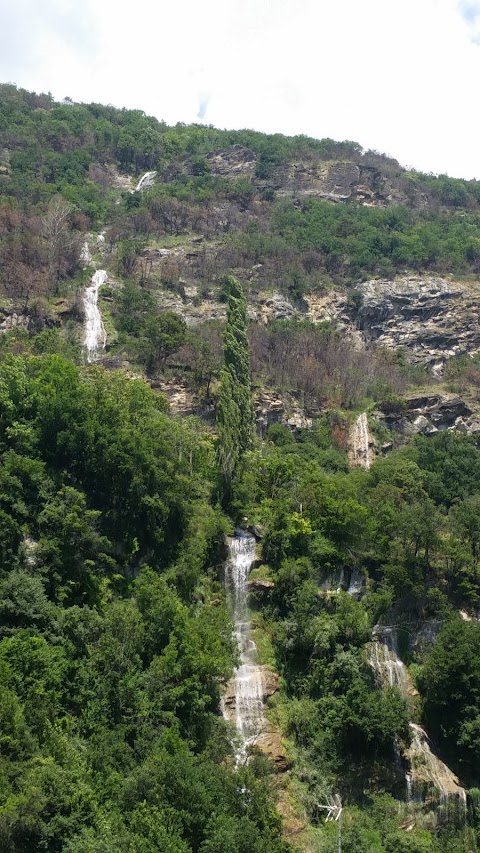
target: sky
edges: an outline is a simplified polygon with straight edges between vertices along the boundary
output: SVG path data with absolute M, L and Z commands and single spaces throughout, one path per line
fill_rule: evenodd
M 0 81 L 85 102 L 93 101 L 140 109 L 167 122 L 201 122 L 223 128 L 251 128 L 263 131 L 352 140 L 398 159 L 402 165 L 428 172 L 480 179 L 480 0 L 202 0 L 134 0 L 17 0 L 0 0 Z

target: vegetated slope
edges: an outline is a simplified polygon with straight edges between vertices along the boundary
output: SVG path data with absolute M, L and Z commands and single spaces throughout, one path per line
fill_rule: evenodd
M 0 847 L 2 851 L 159 850 L 175 852 L 222 849 L 223 838 L 242 839 L 234 850 L 283 851 L 279 822 L 259 774 L 246 768 L 233 772 L 223 763 L 231 751 L 224 722 L 218 717 L 221 686 L 231 672 L 234 653 L 226 611 L 219 598 L 215 558 L 228 522 L 210 503 L 214 471 L 212 441 L 193 426 L 169 419 L 162 401 L 144 383 L 94 369 L 82 375 L 70 362 L 56 357 L 6 358 L 1 364 L 1 571 L 0 575 L 1 759 Z
M 431 381 L 423 367 L 412 367 L 404 353 L 355 347 L 350 328 L 362 307 L 361 282 L 413 269 L 418 276 L 478 273 L 479 184 L 406 172 L 395 162 L 354 145 L 193 126 L 169 127 L 136 111 L 63 103 L 3 85 L 0 94 L 0 272 L 4 332 L 0 339 L 1 496 L 0 655 L 2 661 L 0 847 L 8 851 L 164 850 L 170 853 L 273 853 L 287 849 L 271 792 L 270 767 L 258 753 L 247 768 L 234 769 L 228 728 L 218 714 L 220 697 L 235 660 L 221 582 L 222 536 L 238 522 L 252 524 L 263 540 L 254 614 L 262 655 L 282 673 L 283 687 L 269 712 L 289 740 L 294 761 L 288 794 L 308 818 L 309 830 L 297 835 L 304 849 L 336 851 L 336 823 L 325 824 L 321 806 L 340 796 L 343 803 L 343 848 L 348 851 L 449 851 L 474 849 L 477 823 L 479 660 L 478 500 L 479 456 L 474 438 L 450 432 L 416 440 L 366 471 L 349 469 L 346 451 L 352 412 L 381 401 L 395 416 L 405 414 L 402 395 L 409 383 Z M 220 487 L 212 431 L 193 418 L 172 418 L 164 398 L 147 386 L 165 387 L 212 422 L 223 362 L 222 341 L 227 275 L 233 271 L 243 286 L 253 319 L 248 340 L 255 383 L 265 402 L 264 437 L 240 457 L 229 497 L 229 518 L 217 507 Z M 405 771 L 412 721 L 425 726 L 437 750 L 471 791 L 466 812 L 439 806 L 431 785 L 418 803 L 406 803 Z M 82 294 L 94 270 L 80 258 L 84 240 L 109 275 L 100 295 L 109 346 L 102 366 L 82 367 Z M 401 658 L 411 667 L 420 696 L 412 701 L 376 682 L 368 658 L 375 623 L 396 627 Z M 280 392 L 298 409 L 295 430 L 272 424 Z M 476 387 L 475 361 L 446 362 L 446 377 Z M 343 309 L 319 326 L 313 308 L 335 291 L 341 292 Z M 131 192 L 143 171 L 156 170 L 155 185 L 144 192 Z M 392 435 L 383 427 L 377 442 L 391 445 Z

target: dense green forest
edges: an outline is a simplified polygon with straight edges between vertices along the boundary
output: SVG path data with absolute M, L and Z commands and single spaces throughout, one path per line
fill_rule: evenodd
M 405 391 L 432 379 L 400 351 L 355 350 L 335 324 L 288 318 L 249 323 L 249 296 L 260 288 L 279 291 L 299 306 L 306 295 L 345 291 L 347 312 L 358 306 L 357 282 L 419 272 L 475 278 L 480 272 L 480 183 L 405 171 L 396 161 L 351 143 L 162 123 L 138 111 L 64 102 L 2 84 L 0 92 L 0 667 L 0 850 L 4 853 L 154 853 L 285 853 L 296 850 L 337 853 L 339 831 L 343 853 L 457 853 L 476 850 L 480 840 L 480 454 L 477 437 L 446 430 L 400 443 L 369 417 L 378 444 L 396 445 L 368 469 L 350 467 L 348 449 L 350 426 L 361 411 L 380 405 L 403 412 Z M 284 742 L 289 771 L 281 775 L 255 745 L 247 762 L 236 762 L 236 734 L 219 709 L 238 656 L 224 590 L 225 538 L 239 526 L 253 530 L 258 540 L 251 595 L 252 619 L 261 662 L 280 674 L 280 688 L 270 700 L 267 717 Z M 466 801 L 452 807 L 430 790 L 408 803 L 404 762 L 412 741 L 412 724 L 425 727 L 435 749 L 466 791 Z M 274 423 L 255 430 L 253 390 L 286 391 L 317 406 L 309 428 Z M 82 338 L 85 287 L 100 264 L 109 272 L 100 296 L 109 352 L 88 365 Z M 398 633 L 398 651 L 414 688 L 408 698 L 396 687 L 379 683 L 370 661 L 379 624 Z M 354 171 L 357 189 L 342 199 L 300 192 L 291 175 L 300 169 Z M 161 389 L 163 383 L 187 388 L 200 402 L 197 415 L 175 415 Z M 215 304 L 215 312 L 188 323 L 179 308 L 194 276 L 194 308 Z M 478 360 L 447 364 L 447 381 L 473 375 Z M 326 820 L 323 805 L 337 797 L 343 806 L 341 823 Z M 135 193 L 138 178 L 147 170 L 157 172 L 152 188 Z M 285 816 L 285 796 L 301 830 Z M 351 577 L 358 578 L 358 592 L 348 592 Z M 85 240 L 94 254 L 81 259 Z

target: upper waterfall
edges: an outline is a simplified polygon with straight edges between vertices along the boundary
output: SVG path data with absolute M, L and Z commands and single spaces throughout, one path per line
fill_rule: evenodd
M 137 192 L 142 191 L 140 190 L 149 188 L 154 185 L 154 179 L 157 174 L 157 171 L 149 171 L 144 174 L 139 180 L 136 186 L 134 191 Z

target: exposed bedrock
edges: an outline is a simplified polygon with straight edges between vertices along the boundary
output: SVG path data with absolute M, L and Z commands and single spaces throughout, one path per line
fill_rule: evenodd
M 362 302 L 357 315 L 357 326 L 365 339 L 391 349 L 404 348 L 413 362 L 428 364 L 439 370 L 448 357 L 465 354 L 476 354 L 480 349 L 480 324 L 478 308 L 480 297 L 480 282 L 455 282 L 433 276 L 419 277 L 401 277 L 394 280 L 373 280 L 361 283 L 357 286 Z

